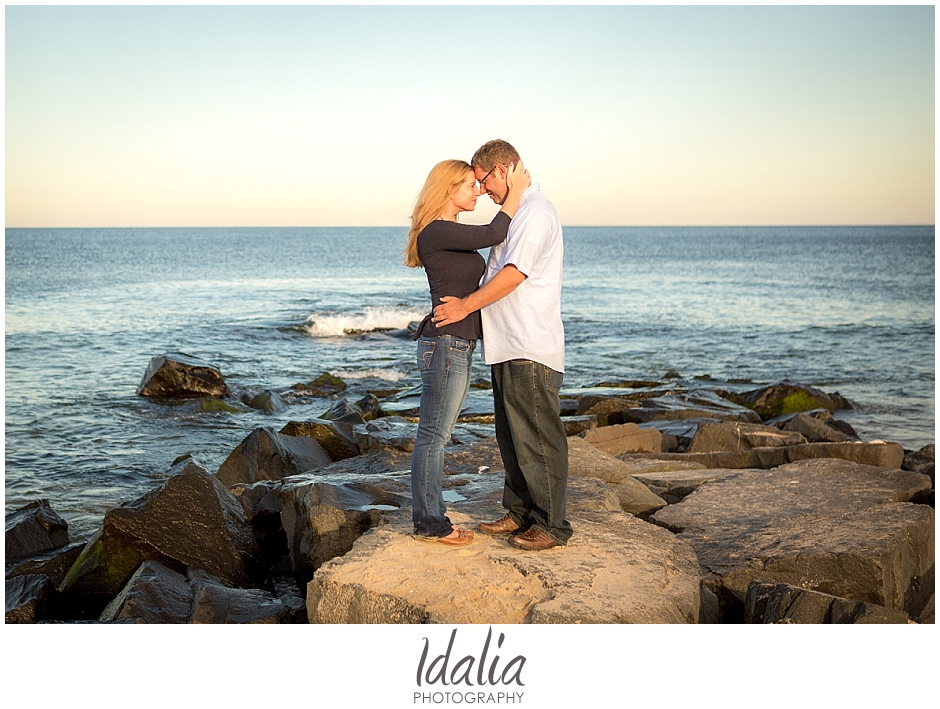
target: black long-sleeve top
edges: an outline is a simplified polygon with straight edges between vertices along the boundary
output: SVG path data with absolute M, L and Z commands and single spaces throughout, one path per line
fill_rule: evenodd
M 427 225 L 418 236 L 418 252 L 427 274 L 431 298 L 431 313 L 420 323 L 414 338 L 447 334 L 469 340 L 481 339 L 482 331 L 480 312 L 476 311 L 461 321 L 439 328 L 431 322 L 434 307 L 440 304 L 443 296 L 464 297 L 477 290 L 485 270 L 485 260 L 475 249 L 491 247 L 504 241 L 507 236 L 511 219 L 505 212 L 499 211 L 489 225 L 468 225 L 442 220 L 436 220 Z

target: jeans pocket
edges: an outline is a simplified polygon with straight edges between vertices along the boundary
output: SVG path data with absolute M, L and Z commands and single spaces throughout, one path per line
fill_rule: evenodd
M 559 393 L 563 383 L 563 373 L 554 370 L 544 365 L 542 365 L 545 388 L 555 394 Z
M 465 353 L 469 352 L 472 348 L 474 343 L 466 340 L 452 338 L 450 342 L 450 347 L 452 351 L 460 352 Z
M 424 371 L 430 368 L 437 342 L 429 340 L 419 339 L 417 349 L 417 365 L 419 371 Z

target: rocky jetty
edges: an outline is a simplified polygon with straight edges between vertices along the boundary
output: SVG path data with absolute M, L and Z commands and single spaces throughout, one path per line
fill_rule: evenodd
M 575 531 L 568 545 L 539 553 L 516 550 L 505 539 L 478 534 L 468 547 L 452 548 L 412 536 L 409 467 L 416 429 L 416 389 L 378 391 L 347 401 L 345 382 L 328 374 L 287 391 L 259 390 L 239 396 L 243 404 L 271 414 L 300 400 L 317 406 L 318 418 L 250 431 L 213 475 L 191 456 L 180 456 L 153 491 L 108 511 L 92 540 L 70 544 L 67 525 L 44 499 L 7 515 L 6 620 L 12 624 L 49 621 L 131 623 L 932 623 L 934 603 L 934 447 L 910 452 L 891 442 L 863 442 L 837 413 L 852 405 L 840 396 L 787 383 L 736 393 L 681 388 L 673 382 L 608 382 L 563 400 L 562 412 L 569 438 L 568 517 Z M 493 414 L 478 397 L 461 414 L 464 422 L 445 451 L 445 496 L 452 521 L 465 526 L 502 516 L 503 467 L 492 429 L 478 425 Z M 164 356 L 145 380 L 164 383 L 140 395 L 162 399 L 231 396 L 227 388 L 196 392 L 201 362 Z
M 225 397 L 229 395 L 230 391 L 219 369 L 215 366 L 191 356 L 179 353 L 169 353 L 153 358 L 138 387 L 137 394 L 145 397 L 168 398 Z

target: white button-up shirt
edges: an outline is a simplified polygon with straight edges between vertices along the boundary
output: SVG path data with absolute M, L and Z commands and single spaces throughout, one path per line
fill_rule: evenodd
M 507 264 L 512 264 L 527 277 L 511 294 L 482 309 L 483 342 L 482 346 L 485 363 L 490 365 L 514 359 L 527 359 L 539 362 L 559 372 L 564 372 L 564 331 L 561 316 L 561 296 L 563 261 L 563 239 L 561 222 L 553 205 L 541 192 L 538 183 L 533 183 L 523 194 L 505 241 L 491 248 L 484 278 L 484 284 Z

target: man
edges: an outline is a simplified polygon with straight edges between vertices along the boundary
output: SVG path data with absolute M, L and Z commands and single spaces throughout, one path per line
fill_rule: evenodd
M 561 296 L 563 253 L 562 225 L 554 208 L 534 182 L 524 193 L 505 242 L 491 249 L 482 288 L 462 299 L 448 297 L 435 309 L 433 320 L 439 326 L 459 321 L 476 310 L 482 309 L 484 361 L 491 366 L 497 439 L 505 469 L 503 505 L 509 512 L 498 521 L 479 523 L 478 530 L 491 535 L 509 535 L 510 544 L 521 549 L 542 550 L 567 544 L 573 530 L 565 518 L 568 457 L 566 434 L 560 418 L 559 392 L 564 372 L 564 332 L 561 317 Z M 506 141 L 496 140 L 484 144 L 470 160 L 482 192 L 486 192 L 496 204 L 502 204 L 508 193 L 506 176 L 510 165 L 521 161 L 517 151 Z

